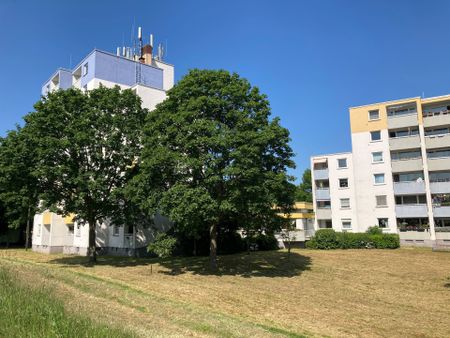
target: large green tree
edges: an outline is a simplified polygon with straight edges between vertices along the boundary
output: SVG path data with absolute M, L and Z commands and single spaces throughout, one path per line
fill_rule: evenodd
M 210 260 L 212 269 L 216 268 L 217 239 L 219 227 L 238 227 L 248 230 L 267 230 L 279 224 L 274 204 L 286 209 L 292 204 L 294 197 L 287 168 L 294 168 L 288 130 L 280 126 L 278 118 L 270 119 L 271 110 L 266 96 L 262 94 L 246 80 L 225 71 L 193 70 L 168 92 L 168 98 L 149 114 L 146 125 L 141 170 L 130 193 L 140 205 L 150 213 L 160 211 L 172 220 L 176 229 L 181 229 L 194 238 L 208 229 L 210 236 Z
M 55 209 L 62 214 L 76 213 L 76 221 L 89 224 L 89 255 L 91 261 L 96 262 L 96 225 L 106 219 L 124 220 L 124 211 L 129 209 L 126 202 L 123 198 L 122 189 L 136 172 L 139 165 L 139 155 L 142 143 L 142 129 L 147 113 L 141 106 L 141 99 L 130 90 L 121 91 L 117 86 L 111 89 L 104 87 L 85 92 L 75 89 L 53 92 L 35 104 L 35 111 L 26 117 L 27 126 L 38 144 L 38 158 L 37 173 L 42 191 L 41 196 L 45 207 Z
M 17 127 L 17 129 L 9 132 L 6 137 L 0 140 L 0 199 L 4 207 L 4 214 L 9 227 L 13 229 L 21 229 L 25 228 L 25 247 L 29 248 L 31 241 L 31 223 L 38 206 L 39 184 L 34 172 L 37 161 L 35 144 L 26 127 L 22 128 Z
M 312 186 L 311 175 L 311 171 L 310 169 L 306 169 L 303 174 L 302 177 L 302 181 L 297 188 L 296 196 L 296 200 L 298 201 L 307 202 L 312 202 Z

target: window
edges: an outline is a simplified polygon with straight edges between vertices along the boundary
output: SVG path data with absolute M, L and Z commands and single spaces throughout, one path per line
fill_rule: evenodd
M 393 117 L 411 114 L 415 114 L 417 112 L 415 104 L 413 105 L 406 105 L 389 107 L 387 113 L 388 117 Z
M 448 128 L 438 128 L 434 129 L 431 129 L 425 130 L 425 136 L 429 136 L 444 135 L 449 133 L 450 131 L 450 129 Z
M 41 235 L 41 226 L 42 228 L 41 224 L 38 224 L 37 231 L 37 236 L 40 237 Z
M 393 176 L 394 182 L 415 182 L 413 181 L 419 182 L 423 182 L 424 177 L 423 172 L 411 172 L 409 173 L 402 173 L 394 174 Z M 431 172 L 430 175 L 430 181 L 432 181 L 431 178 Z
M 392 152 L 391 155 L 391 159 L 394 161 L 400 160 L 419 159 L 421 158 L 421 151 L 419 150 L 412 150 L 412 151 Z
M 349 184 L 348 186 L 348 178 L 343 178 L 339 179 L 339 187 L 342 188 L 348 188 Z
M 349 209 L 350 207 L 350 199 L 348 198 L 342 198 L 344 199 L 340 199 L 341 209 Z
M 416 127 L 409 127 L 411 128 L 401 129 L 402 130 L 389 131 L 389 137 L 392 138 L 406 137 L 410 136 L 414 136 L 419 134 L 418 128 Z
M 378 120 L 380 118 L 379 115 L 379 110 L 372 110 L 370 111 L 369 112 L 369 121 Z
M 381 228 L 388 228 L 388 218 L 378 218 L 378 226 Z
M 73 224 L 69 224 L 67 225 L 68 229 L 68 233 L 69 235 L 73 235 L 74 233 L 74 226 Z
M 347 159 L 345 158 L 341 158 L 343 159 L 338 159 L 338 168 L 347 168 Z
M 119 236 L 119 226 L 115 225 L 113 227 L 113 236 Z
M 412 204 L 426 204 L 426 195 L 403 195 L 401 196 L 396 196 L 395 199 L 397 205 Z
M 349 219 L 342 219 L 342 229 L 347 229 L 347 230 L 352 228 L 351 220 Z
M 125 234 L 128 235 L 132 235 L 134 231 L 133 226 L 129 225 L 125 227 Z
M 88 73 L 88 63 L 86 63 L 85 65 L 84 63 L 83 70 L 82 76 L 86 76 Z
M 372 162 L 375 163 L 379 163 L 383 162 L 383 153 L 381 152 L 373 152 L 372 155 Z
M 76 237 L 80 237 L 81 235 L 81 227 L 78 223 L 76 226 L 76 231 L 75 235 Z
M 430 172 L 430 177 L 429 175 L 430 181 L 431 182 L 449 182 L 450 180 L 450 171 L 443 171 L 441 172 Z
M 432 151 L 428 151 L 427 154 L 429 158 L 437 158 L 450 157 L 450 149 L 439 149 L 441 150 Z
M 376 207 L 383 207 L 387 206 L 387 195 L 380 195 L 376 196 Z
M 372 131 L 371 133 L 370 131 L 371 137 L 371 141 L 377 141 L 381 140 L 381 132 L 379 131 Z
M 378 174 L 374 174 L 374 183 L 377 184 L 384 184 L 385 182 L 385 177 L 384 173 L 380 173 Z
M 326 209 L 332 208 L 331 207 L 331 202 L 329 201 L 317 201 L 317 208 Z

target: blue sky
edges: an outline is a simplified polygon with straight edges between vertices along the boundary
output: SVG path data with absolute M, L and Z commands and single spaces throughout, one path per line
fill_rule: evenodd
M 0 0 L 0 135 L 13 128 L 32 107 L 39 98 L 41 85 L 57 67 L 75 66 L 93 47 L 114 52 L 124 41 L 129 44 L 133 23 L 142 26 L 145 35 L 154 32 L 156 42 L 168 42 L 167 61 L 175 65 L 177 80 L 191 68 L 225 69 L 240 74 L 268 95 L 274 116 L 280 116 L 283 125 L 290 130 L 298 168 L 293 172 L 298 178 L 308 165 L 310 155 L 350 150 L 348 107 L 399 98 L 425 95 L 427 97 L 450 93 L 450 1 L 444 1 L 219 1 L 28 1 Z

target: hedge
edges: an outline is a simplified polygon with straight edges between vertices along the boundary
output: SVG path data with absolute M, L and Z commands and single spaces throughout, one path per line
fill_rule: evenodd
M 363 248 L 392 249 L 398 248 L 400 245 L 399 236 L 396 234 L 379 234 L 361 233 L 337 232 L 332 229 L 319 229 L 315 234 L 306 244 L 306 248 L 327 250 L 330 249 L 359 249 Z

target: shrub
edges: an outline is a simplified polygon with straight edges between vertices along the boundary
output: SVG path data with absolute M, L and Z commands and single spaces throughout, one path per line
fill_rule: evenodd
M 377 226 L 372 226 L 367 229 L 366 233 L 373 235 L 379 235 L 383 234 L 383 232 L 381 228 Z
M 332 229 L 321 229 L 317 231 L 316 232 L 312 239 L 307 243 L 307 247 L 309 248 L 320 249 L 335 249 L 339 247 L 339 244 L 337 238 L 337 233 Z
M 258 249 L 263 251 L 270 250 L 275 250 L 279 249 L 278 242 L 278 241 L 273 234 L 258 234 L 258 235 L 254 237 L 253 242 L 257 245 Z
M 306 243 L 307 248 L 316 249 L 360 249 L 364 248 L 393 249 L 400 247 L 399 235 L 395 234 L 382 234 L 360 233 L 336 232 L 332 229 L 319 229 L 309 242 Z
M 158 233 L 156 236 L 155 240 L 151 243 L 149 244 L 147 249 L 149 253 L 150 252 L 153 253 L 162 258 L 166 258 L 171 256 L 175 248 L 176 242 L 177 242 L 176 238 L 170 236 L 165 233 Z

